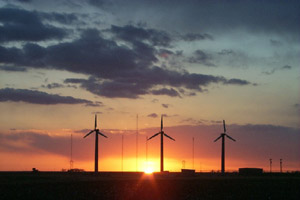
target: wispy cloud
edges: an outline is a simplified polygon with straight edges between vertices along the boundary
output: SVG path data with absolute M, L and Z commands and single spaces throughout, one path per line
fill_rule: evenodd
M 261 72 L 266 75 L 271 75 L 275 73 L 277 71 L 285 70 L 289 70 L 293 68 L 289 65 L 285 65 L 285 66 L 274 68 L 270 71 L 267 71 Z
M 150 113 L 152 114 L 147 115 L 147 117 L 156 118 L 159 116 L 155 113 Z

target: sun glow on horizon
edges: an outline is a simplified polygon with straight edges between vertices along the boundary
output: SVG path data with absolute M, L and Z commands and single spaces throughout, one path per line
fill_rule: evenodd
M 148 174 L 152 174 L 154 172 L 153 168 L 148 167 L 148 169 L 147 167 L 144 171 L 144 173 Z
M 154 163 L 150 161 L 146 161 L 148 162 L 144 162 L 143 170 L 145 174 L 151 174 L 155 171 L 154 167 Z

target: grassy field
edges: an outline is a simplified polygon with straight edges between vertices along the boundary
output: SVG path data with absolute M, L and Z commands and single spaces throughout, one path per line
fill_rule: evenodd
M 141 200 L 172 199 L 248 199 L 291 199 L 300 200 L 300 174 L 264 174 L 257 176 L 242 176 L 238 174 L 226 174 L 224 177 L 219 174 L 201 173 L 189 176 L 178 173 L 145 175 L 142 173 L 116 173 L 102 172 L 97 174 L 91 173 L 43 172 L 34 173 L 30 172 L 0 172 L 0 199 L 98 199 L 137 199 Z

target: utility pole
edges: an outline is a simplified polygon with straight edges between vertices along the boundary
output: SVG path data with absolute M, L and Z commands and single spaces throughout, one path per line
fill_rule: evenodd
M 280 173 L 282 173 L 282 159 L 280 159 Z
M 74 164 L 72 157 L 72 132 L 71 135 L 71 146 L 70 159 L 70 170 L 73 169 L 73 162 Z
M 270 174 L 272 171 L 272 159 L 268 159 L 270 160 Z

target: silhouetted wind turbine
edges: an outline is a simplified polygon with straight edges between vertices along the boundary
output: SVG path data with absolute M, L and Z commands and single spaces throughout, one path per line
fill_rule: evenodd
M 225 136 L 230 139 L 234 141 L 237 141 L 231 137 L 227 134 L 226 135 L 226 131 L 225 120 L 223 120 L 224 133 L 220 133 L 222 134 L 216 139 L 213 141 L 215 142 L 221 138 L 222 138 L 222 147 L 221 162 L 221 171 L 223 175 L 225 172 Z
M 163 143 L 163 136 L 165 136 L 169 138 L 170 139 L 175 141 L 175 139 L 174 139 L 165 133 L 164 134 L 163 127 L 163 114 L 161 117 L 161 131 L 155 134 L 148 139 L 149 140 L 153 138 L 158 135 L 161 135 L 161 149 L 160 162 L 161 160 L 160 165 L 160 171 L 163 172 L 164 170 L 164 158 Z
M 107 136 L 100 132 L 98 128 L 97 130 L 97 115 L 95 115 L 95 126 L 94 130 L 91 131 L 82 138 L 85 138 L 91 134 L 91 133 L 95 132 L 95 165 L 94 169 L 97 174 L 98 170 L 98 134 L 106 138 L 107 138 Z

